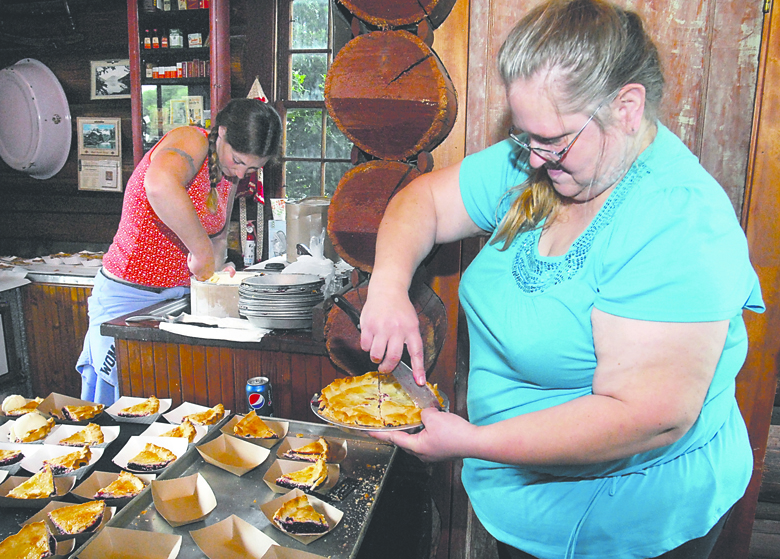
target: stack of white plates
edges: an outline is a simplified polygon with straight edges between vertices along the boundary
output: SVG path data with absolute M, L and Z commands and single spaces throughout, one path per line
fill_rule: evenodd
M 262 328 L 289 329 L 309 329 L 312 325 L 312 308 L 324 300 L 323 288 L 324 280 L 318 276 L 310 274 L 288 274 L 281 273 L 254 276 L 244 279 L 239 287 L 238 311 L 240 315 L 248 319 L 252 325 Z

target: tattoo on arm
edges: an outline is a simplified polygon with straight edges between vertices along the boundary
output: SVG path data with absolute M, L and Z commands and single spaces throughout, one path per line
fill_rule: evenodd
M 186 152 L 180 149 L 172 147 L 167 147 L 162 151 L 168 151 L 176 153 L 182 156 L 188 164 L 192 173 L 195 174 L 197 171 L 193 158 Z

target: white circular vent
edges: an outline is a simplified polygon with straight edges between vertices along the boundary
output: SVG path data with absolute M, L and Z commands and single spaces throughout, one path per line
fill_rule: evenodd
M 72 136 L 71 117 L 67 99 L 59 81 L 49 68 L 39 61 L 27 58 L 0 71 L 0 156 L 12 168 L 26 173 L 37 179 L 47 179 L 58 173 L 66 162 L 70 149 Z

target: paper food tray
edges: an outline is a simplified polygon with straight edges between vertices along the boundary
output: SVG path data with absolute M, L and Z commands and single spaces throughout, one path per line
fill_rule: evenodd
M 119 422 L 150 424 L 157 420 L 159 416 L 165 413 L 170 409 L 173 401 L 169 398 L 160 398 L 159 401 L 160 402 L 158 412 L 147 416 L 135 417 L 125 417 L 117 415 L 120 411 L 131 406 L 140 404 L 149 398 L 122 396 L 115 402 L 105 410 L 112 418 Z
M 113 507 L 106 506 L 104 514 L 99 525 L 86 532 L 74 535 L 61 532 L 49 518 L 48 513 L 56 509 L 79 504 L 57 501 L 53 501 L 48 504 L 40 511 L 21 524 L 23 526 L 30 523 L 44 521 L 57 541 L 71 539 L 76 539 L 77 543 L 83 543 L 104 526 L 113 516 L 116 509 Z
M 164 433 L 176 427 L 178 425 L 167 423 L 155 422 L 150 424 L 148 428 L 140 434 L 140 436 L 153 437 L 159 437 Z M 207 434 L 208 430 L 205 426 L 194 425 L 196 433 L 194 439 L 190 444 L 196 444 Z
M 210 406 L 205 406 L 188 402 L 185 402 L 176 408 L 163 414 L 163 417 L 170 423 L 176 425 L 181 424 L 185 415 L 203 412 L 210 409 Z M 226 409 L 222 417 L 212 425 L 205 426 L 211 428 L 230 415 L 231 411 Z
M 236 415 L 229 420 L 221 429 L 223 433 L 240 439 L 241 440 L 253 443 L 270 449 L 286 437 L 289 429 L 289 422 L 274 420 L 265 417 L 261 417 L 268 427 L 276 433 L 278 437 L 277 439 L 267 439 L 244 437 L 235 434 L 233 431 L 234 426 L 246 416 L 243 415 Z
M 131 436 L 127 443 L 117 454 L 113 459 L 113 463 L 119 467 L 135 473 L 147 473 L 160 474 L 176 461 L 175 460 L 164 467 L 153 471 L 136 471 L 129 468 L 127 463 L 144 449 L 145 445 L 149 443 L 168 449 L 179 458 L 185 453 L 188 447 L 188 442 L 184 439 L 165 437 L 153 437 Z
M 173 528 L 203 520 L 213 511 L 217 504 L 216 498 L 213 491 L 204 477 L 198 473 L 186 477 L 168 480 L 157 480 L 152 482 L 151 490 L 155 507 L 159 513 Z
M 244 441 L 221 433 L 220 437 L 196 447 L 198 451 L 206 462 L 223 469 L 240 477 L 263 463 L 271 453 L 268 449 Z
M 21 463 L 21 467 L 25 470 L 33 474 L 38 473 L 43 467 L 43 461 L 80 451 L 81 447 L 56 446 L 52 445 L 42 445 L 39 451 L 29 457 L 25 457 Z M 64 474 L 55 474 L 55 477 L 70 476 L 75 476 L 77 480 L 82 478 L 94 465 L 102 456 L 104 448 L 90 448 L 91 456 L 89 463 L 85 466 Z
M 321 534 L 311 535 L 297 535 L 288 533 L 280 529 L 273 520 L 274 514 L 286 501 L 304 494 L 301 490 L 295 489 L 279 497 L 260 506 L 261 510 L 271 524 L 275 528 L 281 533 L 286 535 L 306 545 L 326 535 L 335 529 L 344 515 L 341 511 L 312 495 L 307 495 L 307 498 L 316 511 L 325 516 L 328 524 L 328 531 Z
M 65 446 L 69 448 L 79 448 L 75 446 L 63 445 L 59 445 L 60 441 L 77 433 L 85 428 L 85 426 L 79 425 L 56 425 L 44 441 L 45 445 Z M 120 430 L 120 426 L 104 426 L 100 425 L 104 438 L 104 443 L 90 445 L 91 449 L 100 448 L 106 448 L 118 437 Z
M 33 508 L 40 509 L 53 500 L 58 500 L 64 497 L 72 490 L 76 480 L 75 476 L 54 477 L 55 493 L 53 496 L 39 499 L 20 499 L 8 497 L 8 493 L 13 489 L 24 482 L 30 477 L 14 476 L 9 476 L 0 486 L 0 507 L 27 508 Z

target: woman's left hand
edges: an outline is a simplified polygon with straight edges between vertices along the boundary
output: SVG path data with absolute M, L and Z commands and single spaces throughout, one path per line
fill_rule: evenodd
M 476 427 L 456 414 L 436 410 L 432 408 L 422 410 L 421 416 L 424 429 L 418 433 L 412 434 L 402 431 L 378 431 L 370 432 L 371 436 L 384 441 L 393 443 L 426 462 L 432 462 L 456 459 L 468 456 L 468 441 L 474 440 Z

